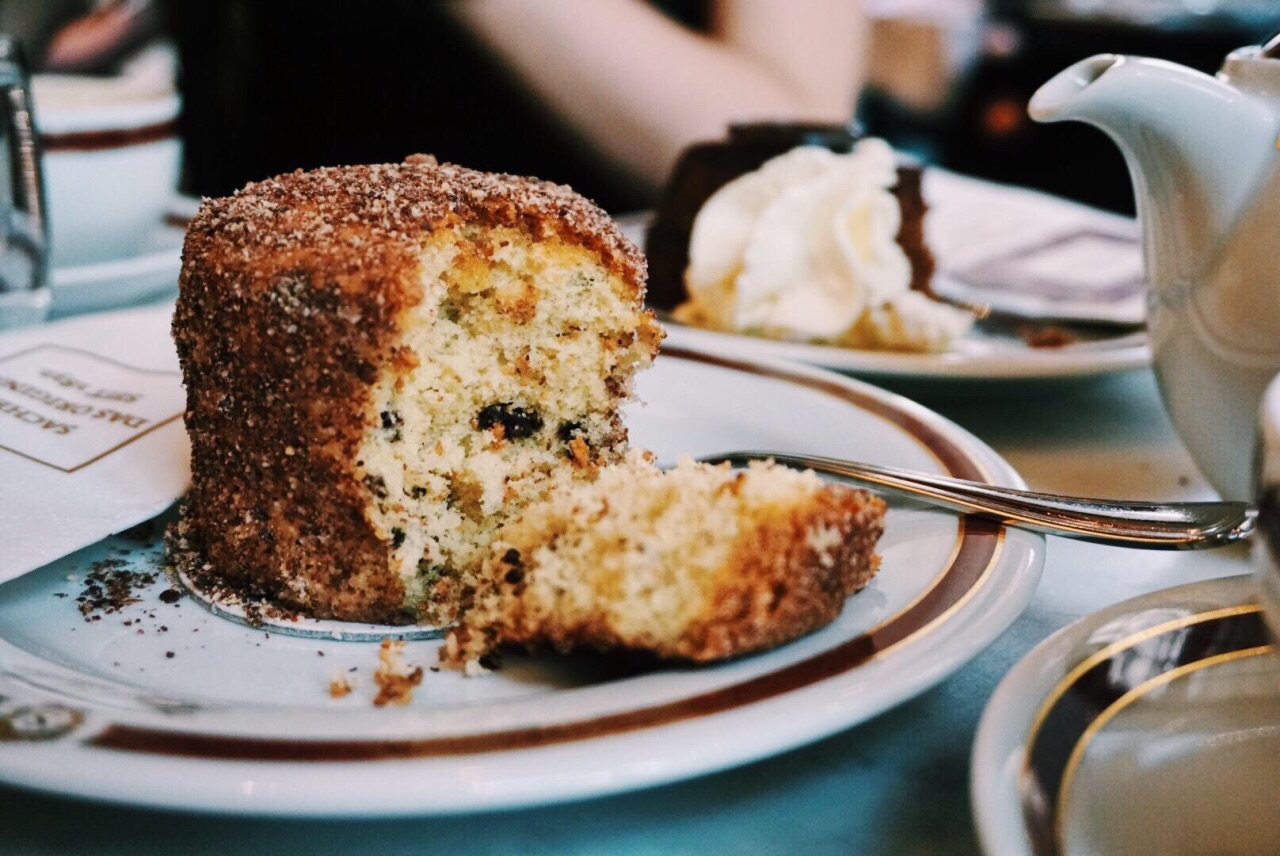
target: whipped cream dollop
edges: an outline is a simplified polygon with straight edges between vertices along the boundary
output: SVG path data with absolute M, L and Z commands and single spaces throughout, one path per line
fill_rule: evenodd
M 910 291 L 911 263 L 896 240 L 900 225 L 900 206 L 892 190 L 897 181 L 896 155 L 881 139 L 866 139 L 845 155 L 817 146 L 801 146 L 726 184 L 709 198 L 696 217 L 690 237 L 689 264 L 685 276 L 690 302 L 677 310 L 677 318 L 716 329 L 757 333 L 777 338 L 837 343 L 857 347 L 930 351 L 941 350 L 970 327 L 971 315 Z

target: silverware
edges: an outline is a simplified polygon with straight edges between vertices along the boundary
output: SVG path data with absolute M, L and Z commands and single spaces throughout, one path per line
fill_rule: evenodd
M 701 457 L 702 462 L 744 465 L 750 461 L 771 459 L 786 466 L 826 473 L 891 494 L 913 498 L 954 511 L 993 518 L 1005 524 L 1044 533 L 1114 545 L 1152 549 L 1188 550 L 1223 546 L 1247 538 L 1254 529 L 1256 510 L 1242 502 L 1195 502 L 1161 503 L 1095 499 L 1039 493 L 833 458 L 760 451 L 737 451 Z

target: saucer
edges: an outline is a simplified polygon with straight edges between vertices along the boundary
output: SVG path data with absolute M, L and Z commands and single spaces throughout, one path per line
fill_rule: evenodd
M 181 251 L 186 225 L 199 207 L 199 200 L 193 197 L 178 195 L 172 200 L 165 218 L 157 224 L 138 252 L 131 255 L 78 265 L 53 267 L 50 272 L 52 298 L 51 319 L 83 313 L 140 305 L 175 293 L 181 264 Z
M 1280 662 L 1274 655 L 1249 576 L 1241 576 L 1176 587 L 1127 601 L 1076 621 L 1040 644 L 1005 677 L 990 700 L 979 725 L 972 761 L 972 798 L 980 839 L 987 854 L 1170 853 L 1280 853 L 1280 822 L 1272 808 L 1280 798 Z

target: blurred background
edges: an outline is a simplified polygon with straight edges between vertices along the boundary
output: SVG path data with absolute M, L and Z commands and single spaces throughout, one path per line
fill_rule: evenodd
M 184 97 L 181 129 L 185 150 L 181 190 L 196 195 L 222 195 L 252 180 L 295 169 L 328 164 L 393 161 L 418 151 L 479 168 L 542 176 L 569 184 L 616 212 L 651 206 L 673 154 L 659 148 L 640 168 L 597 139 L 593 128 L 564 119 L 564 96 L 540 87 L 536 71 L 546 57 L 503 56 L 504 44 L 470 8 L 503 14 L 502 4 L 408 0 L 116 0 L 0 0 L 0 29 L 22 38 L 36 71 L 102 76 L 129 75 L 168 80 Z M 846 0 L 861 18 L 860 31 L 849 35 L 848 57 L 824 57 L 839 68 L 853 68 L 847 110 L 866 130 L 937 164 L 975 175 L 1036 187 L 1112 210 L 1132 211 L 1131 193 L 1120 155 L 1096 131 L 1083 125 L 1035 126 L 1024 108 L 1035 87 L 1071 62 L 1101 51 L 1157 56 L 1213 72 L 1232 48 L 1265 40 L 1280 26 L 1280 2 L 1271 0 Z M 722 24 L 716 2 L 612 0 L 596 8 L 629 16 L 623 5 L 642 6 L 665 23 L 640 19 L 649 57 L 663 52 L 664 26 L 690 51 L 715 40 Z M 566 40 L 559 58 L 576 58 L 574 45 Z M 690 78 L 671 86 L 717 83 Z M 584 90 L 606 78 L 578 80 Z M 530 29 L 528 39 L 547 39 Z
M 1264 42 L 1280 28 L 1280 3 L 1275 0 L 990 0 L 984 5 L 974 0 L 882 0 L 870 7 L 876 15 L 871 63 L 871 81 L 860 102 L 860 116 L 869 129 L 954 170 L 1041 189 L 1123 213 L 1133 214 L 1132 192 L 1120 153 L 1098 130 L 1078 122 L 1039 126 L 1028 119 L 1025 106 L 1039 85 L 1073 62 L 1100 52 L 1159 57 L 1210 73 L 1216 72 L 1227 53 L 1238 47 Z M 903 69 L 894 60 L 906 56 L 913 58 Z M 968 6 L 969 16 L 958 14 L 959 6 Z

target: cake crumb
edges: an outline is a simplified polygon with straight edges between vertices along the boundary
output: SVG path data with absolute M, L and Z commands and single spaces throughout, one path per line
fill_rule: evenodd
M 1020 333 L 1026 345 L 1032 348 L 1053 348 L 1064 347 L 1079 342 L 1079 336 L 1068 330 L 1055 325 L 1037 325 L 1027 324 L 1020 327 Z
M 156 583 L 156 574 L 134 571 L 121 559 L 105 559 L 93 563 L 85 580 L 83 591 L 75 599 L 86 622 L 100 620 L 102 614 L 117 614 L 127 606 L 142 601 L 137 592 Z
M 380 689 L 372 702 L 377 706 L 384 706 L 388 704 L 396 704 L 405 705 L 412 701 L 413 688 L 421 684 L 423 677 L 423 670 L 420 666 L 412 667 L 404 660 L 405 642 L 384 638 L 379 649 L 379 665 L 373 679 Z
M 344 677 L 340 676 L 331 680 L 329 684 L 329 695 L 335 699 L 342 698 L 350 694 L 353 690 L 353 684 Z

